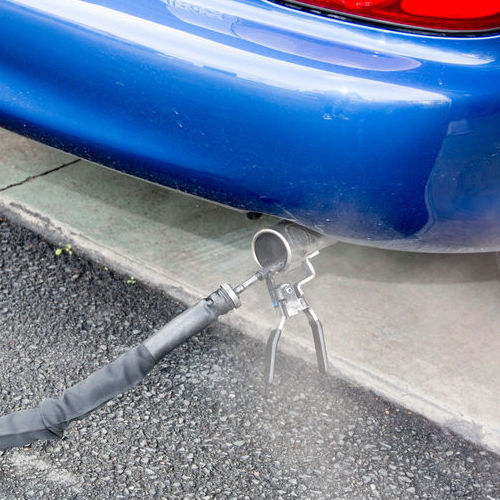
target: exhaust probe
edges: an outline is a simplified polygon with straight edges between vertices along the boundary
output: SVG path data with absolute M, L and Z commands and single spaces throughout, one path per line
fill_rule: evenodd
M 65 390 L 59 398 L 45 398 L 37 408 L 21 410 L 0 418 L 0 449 L 23 446 L 38 440 L 54 440 L 62 437 L 65 430 L 71 422 L 82 419 L 116 396 L 136 385 L 147 375 L 160 360 L 178 346 L 205 328 L 219 317 L 240 306 L 240 296 L 248 287 L 261 280 L 265 280 L 275 308 L 279 309 L 281 316 L 279 327 L 271 333 L 266 350 L 266 384 L 273 382 L 275 356 L 278 342 L 286 319 L 301 312 L 305 313 L 312 328 L 320 372 L 326 373 L 328 365 L 325 343 L 321 323 L 303 297 L 302 286 L 316 276 L 309 259 L 319 254 L 317 250 L 334 242 L 311 231 L 288 222 L 281 222 L 272 228 L 260 230 L 254 237 L 252 244 L 253 255 L 261 269 L 244 282 L 234 288 L 225 283 L 214 292 L 177 316 L 140 344 L 125 353 L 84 380 Z M 276 274 L 293 268 L 303 263 L 307 276 L 296 283 L 276 283 Z

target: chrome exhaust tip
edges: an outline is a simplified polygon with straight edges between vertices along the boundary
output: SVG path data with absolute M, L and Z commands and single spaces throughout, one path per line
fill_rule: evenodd
M 310 254 L 334 243 L 334 240 L 311 230 L 287 221 L 283 221 L 272 227 L 262 229 L 255 234 L 252 241 L 252 255 L 257 264 L 262 268 L 266 268 L 275 272 L 279 272 L 292 269 L 304 262 L 306 257 Z

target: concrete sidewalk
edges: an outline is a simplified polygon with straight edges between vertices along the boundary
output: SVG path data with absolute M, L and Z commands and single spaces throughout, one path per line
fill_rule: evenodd
M 440 423 L 492 450 L 500 452 L 500 284 L 498 264 L 495 254 L 446 255 L 399 253 L 336 243 L 315 259 L 319 277 L 306 288 L 310 300 L 323 321 L 332 365 L 342 375 Z M 252 235 L 259 228 L 274 222 L 270 217 L 250 222 L 243 214 L 149 184 L 75 158 L 0 130 L 0 212 L 11 219 L 19 221 L 59 244 L 71 243 L 77 250 L 113 268 L 163 288 L 176 298 L 188 301 L 210 292 L 222 281 L 237 283 L 255 271 L 249 248 Z M 263 339 L 277 320 L 262 285 L 251 290 L 243 297 L 243 307 L 226 320 L 248 334 Z M 291 321 L 279 348 L 314 362 L 312 340 L 306 322 Z

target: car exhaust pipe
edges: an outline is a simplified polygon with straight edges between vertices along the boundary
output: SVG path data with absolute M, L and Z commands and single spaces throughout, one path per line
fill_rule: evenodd
M 271 384 L 274 372 L 274 358 L 284 319 L 300 312 L 305 313 L 311 325 L 321 373 L 327 372 L 326 348 L 321 324 L 303 297 L 301 286 L 316 274 L 309 260 L 321 248 L 332 242 L 318 234 L 289 223 L 282 223 L 272 228 L 260 230 L 253 239 L 252 250 L 255 258 L 261 269 L 244 282 L 234 288 L 225 283 L 214 292 L 180 314 L 140 344 L 77 384 L 65 390 L 59 398 L 44 399 L 38 408 L 22 410 L 0 418 L 0 450 L 29 444 L 38 440 L 50 440 L 61 438 L 65 430 L 71 422 L 82 419 L 114 397 L 137 385 L 154 367 L 163 358 L 174 349 L 205 328 L 219 317 L 240 306 L 240 294 L 259 280 L 266 280 L 275 307 L 279 307 L 282 314 L 279 330 L 274 330 L 266 351 L 266 382 Z M 308 276 L 295 284 L 286 283 L 276 284 L 275 278 L 277 273 L 294 267 L 300 262 L 304 263 Z
M 270 228 L 265 228 L 257 232 L 254 236 L 252 242 L 252 253 L 255 261 L 262 268 L 267 268 L 271 269 L 275 272 L 281 272 L 291 270 L 304 263 L 307 256 L 324 248 L 336 242 L 330 238 L 308 229 L 290 222 L 283 221 Z

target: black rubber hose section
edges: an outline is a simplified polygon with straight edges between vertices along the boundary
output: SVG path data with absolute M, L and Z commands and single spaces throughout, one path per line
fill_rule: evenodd
M 64 391 L 59 399 L 44 399 L 38 408 L 19 411 L 0 418 L 0 449 L 22 446 L 38 440 L 52 440 L 62 437 L 64 431 L 72 421 L 81 419 L 100 407 L 112 398 L 138 384 L 152 369 L 159 360 L 176 347 L 207 326 L 220 316 L 239 306 L 239 301 L 231 297 L 232 289 L 227 285 L 222 285 L 220 289 L 191 307 L 175 318 L 141 344 L 127 352 L 114 361 L 92 374 L 86 379 Z
M 65 390 L 60 399 L 44 399 L 38 408 L 23 410 L 0 418 L 0 449 L 22 446 L 38 440 L 51 440 L 60 438 L 70 422 L 81 419 L 117 395 L 124 392 L 137 384 L 146 376 L 156 363 L 148 349 L 141 344 L 127 352 L 112 362 L 77 384 Z

